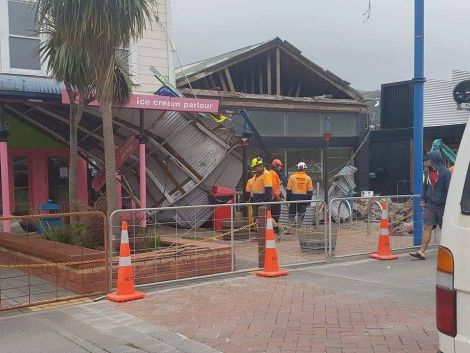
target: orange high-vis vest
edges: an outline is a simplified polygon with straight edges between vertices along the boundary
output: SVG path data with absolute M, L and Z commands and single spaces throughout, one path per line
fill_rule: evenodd
M 298 195 L 305 195 L 309 192 L 313 192 L 313 184 L 312 180 L 305 172 L 301 171 L 296 171 L 290 176 L 288 181 L 287 190 L 292 192 L 293 195 L 297 194 Z
M 251 201 L 256 203 L 260 202 L 271 201 L 265 199 L 265 188 L 272 188 L 272 176 L 270 172 L 265 169 L 261 175 L 256 175 L 252 178 L 252 182 L 250 184 L 250 193 Z M 247 187 L 248 189 L 248 184 Z
M 272 179 L 272 191 L 273 199 L 275 200 L 279 200 L 281 196 L 281 182 L 280 178 L 278 174 L 275 170 L 270 170 L 269 172 L 271 173 Z
M 250 198 L 253 198 L 253 186 L 255 178 L 256 177 L 251 177 L 247 182 L 246 186 L 245 191 L 250 194 Z

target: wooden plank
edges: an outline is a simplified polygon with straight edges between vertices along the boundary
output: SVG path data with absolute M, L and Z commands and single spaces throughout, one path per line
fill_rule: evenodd
M 261 67 L 259 69 L 259 94 L 262 95 L 263 93 L 264 84 L 263 75 Z
M 302 84 L 301 83 L 300 81 L 297 86 L 297 88 L 296 92 L 295 97 L 299 97 L 301 89 Z
M 281 95 L 281 77 L 280 58 L 280 50 L 278 46 L 276 49 L 276 95 L 279 96 Z
M 267 54 L 267 94 L 270 95 L 272 94 L 272 79 L 271 75 L 272 73 L 271 56 L 269 51 Z
M 209 91 L 199 90 L 195 89 L 194 92 L 198 97 L 223 99 L 222 108 L 235 106 L 240 108 L 267 109 L 293 110 L 306 111 L 319 111 L 367 113 L 367 106 L 359 102 L 352 99 L 342 99 L 325 101 L 319 100 L 312 100 L 308 98 L 290 98 L 286 97 L 280 98 L 275 95 L 259 97 L 255 95 L 248 95 L 240 93 Z M 187 88 L 182 88 L 181 93 L 190 95 L 192 91 Z
M 224 70 L 226 75 L 227 81 L 229 85 L 230 91 L 235 92 L 235 88 L 233 83 L 229 68 L 225 68 Z
M 225 82 L 224 78 L 220 70 L 218 73 L 218 76 L 222 86 L 222 90 L 225 91 L 227 91 L 227 86 Z

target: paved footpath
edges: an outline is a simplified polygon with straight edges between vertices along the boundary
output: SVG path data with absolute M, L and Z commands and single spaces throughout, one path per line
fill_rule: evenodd
M 247 274 L 191 284 L 165 285 L 150 290 L 144 300 L 120 304 L 102 302 L 23 315 L 0 318 L 0 353 L 91 352 L 103 353 L 160 352 L 214 353 L 218 352 L 327 353 L 402 353 L 406 352 L 437 353 L 437 338 L 434 315 L 435 252 L 425 261 L 414 260 L 407 255 L 395 262 L 382 262 L 370 260 L 337 263 L 291 270 L 286 277 L 269 279 Z
M 415 260 L 407 255 L 395 262 L 381 262 L 373 260 L 365 260 L 310 267 L 290 271 L 287 277 L 269 279 L 256 277 L 251 274 L 233 279 L 175 289 L 161 290 L 149 295 L 142 301 L 123 304 L 120 308 L 148 321 L 168 328 L 224 352 L 278 352 L 353 353 L 399 353 L 410 352 L 437 353 L 437 333 L 435 327 L 434 291 L 435 279 L 435 252 L 425 261 Z

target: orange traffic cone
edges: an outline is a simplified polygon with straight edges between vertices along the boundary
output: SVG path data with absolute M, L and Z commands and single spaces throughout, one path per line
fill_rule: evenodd
M 287 271 L 283 269 L 279 269 L 277 253 L 275 242 L 275 236 L 273 228 L 273 220 L 271 215 L 271 211 L 267 211 L 266 237 L 265 254 L 265 260 L 264 271 L 255 272 L 257 276 L 270 277 L 274 277 L 287 275 Z
M 378 252 L 369 255 L 369 257 L 380 260 L 394 260 L 400 257 L 391 253 L 390 235 L 389 229 L 388 214 L 388 206 L 387 202 L 382 202 L 382 215 L 380 225 L 380 233 L 378 247 Z
M 109 300 L 116 302 L 124 302 L 144 298 L 144 293 L 135 291 L 133 271 L 130 253 L 128 234 L 128 226 L 126 221 L 122 221 L 122 225 L 120 251 L 117 285 L 117 291 L 109 294 L 105 297 Z

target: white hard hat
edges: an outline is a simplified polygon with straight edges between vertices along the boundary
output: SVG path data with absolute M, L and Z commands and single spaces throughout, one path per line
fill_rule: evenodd
M 307 167 L 306 163 L 302 162 L 299 162 L 296 167 L 299 170 L 303 170 L 307 169 Z

